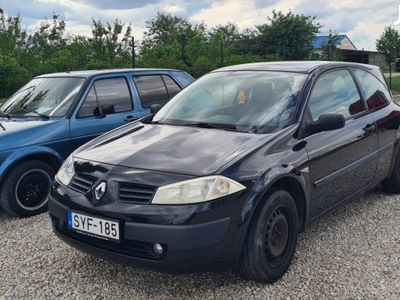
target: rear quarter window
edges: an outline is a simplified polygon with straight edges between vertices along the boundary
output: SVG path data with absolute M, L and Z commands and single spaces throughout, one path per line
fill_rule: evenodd
M 391 95 L 384 84 L 373 75 L 366 71 L 359 69 L 354 70 L 355 75 L 359 82 L 361 90 L 366 101 L 369 110 L 374 110 L 386 105 L 391 99 Z
M 159 104 L 163 105 L 167 103 L 170 99 L 178 93 L 181 89 L 176 83 L 173 79 L 166 75 L 145 75 L 141 76 L 134 76 L 133 79 L 138 91 L 140 98 L 141 103 L 143 108 L 150 108 L 154 104 Z

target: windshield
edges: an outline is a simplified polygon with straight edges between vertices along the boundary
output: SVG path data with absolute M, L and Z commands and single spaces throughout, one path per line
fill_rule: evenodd
M 60 117 L 65 115 L 76 97 L 85 80 L 84 78 L 58 77 L 56 78 L 35 78 L 29 82 L 19 90 L 7 101 L 0 107 L 0 111 L 9 116 L 35 116 L 35 115 Z
M 284 72 L 260 71 L 243 71 L 241 72 L 218 72 L 205 75 L 184 89 L 162 108 L 153 118 L 153 122 L 176 125 L 193 126 L 260 133 L 268 133 L 275 132 L 292 124 L 293 117 L 298 97 L 307 75 L 303 74 Z

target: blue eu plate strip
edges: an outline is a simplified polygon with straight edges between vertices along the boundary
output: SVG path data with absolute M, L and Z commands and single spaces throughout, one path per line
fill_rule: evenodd
M 68 228 L 72 228 L 72 215 L 71 211 L 67 211 L 67 224 Z

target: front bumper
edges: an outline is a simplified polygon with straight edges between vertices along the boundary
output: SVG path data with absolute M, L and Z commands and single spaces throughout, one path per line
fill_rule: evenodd
M 86 253 L 120 263 L 132 265 L 140 268 L 153 269 L 173 273 L 180 273 L 215 270 L 219 270 L 225 267 L 232 267 L 237 261 L 240 255 L 247 224 L 241 220 L 241 214 L 246 196 L 245 192 L 230 196 L 213 202 L 193 205 L 175 206 L 141 205 L 116 203 L 107 205 L 105 208 L 92 206 L 85 196 L 58 184 L 51 192 L 48 205 L 54 231 L 56 235 L 70 245 Z M 103 240 L 78 233 L 67 228 L 67 214 L 68 210 L 119 220 L 121 225 L 121 243 Z M 154 252 L 154 243 L 162 244 L 164 251 L 161 256 Z M 121 205 L 127 207 L 121 209 Z

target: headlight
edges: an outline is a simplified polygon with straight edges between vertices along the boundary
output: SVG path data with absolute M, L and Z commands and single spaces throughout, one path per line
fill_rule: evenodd
M 186 204 L 204 202 L 232 194 L 245 189 L 245 187 L 239 183 L 223 176 L 208 176 L 210 177 L 199 178 L 180 182 L 160 187 L 158 189 L 152 201 L 152 204 Z
M 64 162 L 56 175 L 56 179 L 62 184 L 66 186 L 69 184 L 74 174 L 74 170 L 72 154 L 64 161 Z

